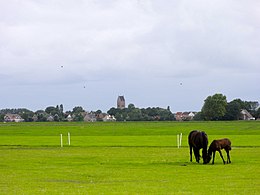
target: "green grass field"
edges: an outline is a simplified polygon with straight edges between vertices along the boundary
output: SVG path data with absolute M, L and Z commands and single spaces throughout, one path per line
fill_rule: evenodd
M 0 167 L 0 194 L 260 194 L 260 121 L 237 121 L 235 122 L 139 122 L 105 123 L 6 123 L 0 124 L 0 152 L 1 156 Z M 211 143 L 212 139 L 228 137 L 232 141 L 231 164 L 223 165 L 221 158 L 217 152 L 214 166 L 210 164 L 205 165 L 189 161 L 189 151 L 187 141 L 188 133 L 194 129 L 205 130 Z M 183 133 L 182 147 L 178 149 L 176 138 L 177 133 Z M 71 133 L 71 147 L 67 143 L 67 132 Z M 64 147 L 60 148 L 60 134 L 63 134 L 63 141 Z M 226 158 L 224 150 L 222 155 Z

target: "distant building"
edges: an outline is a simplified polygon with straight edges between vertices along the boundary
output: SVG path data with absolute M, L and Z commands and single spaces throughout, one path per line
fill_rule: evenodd
M 239 119 L 242 120 L 255 120 L 255 119 L 246 109 L 242 109 L 240 113 L 240 115 Z
M 196 114 L 196 112 L 178 112 L 176 113 L 175 114 L 175 119 L 178 121 L 189 121 L 193 120 L 193 119 Z
M 178 121 L 182 121 L 182 112 L 179 112 L 175 113 L 175 119 Z
M 91 113 L 86 113 L 85 118 L 84 116 L 84 121 L 87 122 L 96 122 L 97 121 L 96 116 L 93 112 L 89 112 Z
M 70 122 L 74 120 L 73 119 L 71 115 L 69 114 L 66 118 L 66 120 Z
M 4 121 L 7 122 L 23 122 L 24 120 L 20 115 L 16 114 L 6 114 L 4 117 Z
M 53 122 L 54 121 L 54 117 L 51 115 L 50 114 L 47 118 L 48 123 L 49 122 Z
M 38 121 L 38 117 L 35 113 L 32 118 L 32 119 L 34 122 Z
M 183 112 L 183 114 L 182 118 L 184 121 L 188 121 L 193 120 L 194 116 L 195 116 L 195 112 Z
M 118 96 L 117 103 L 117 108 L 122 109 L 126 108 L 125 107 L 125 100 L 124 96 Z
M 104 122 L 111 121 L 116 121 L 116 118 L 112 115 L 113 116 L 109 115 L 106 115 L 103 119 Z

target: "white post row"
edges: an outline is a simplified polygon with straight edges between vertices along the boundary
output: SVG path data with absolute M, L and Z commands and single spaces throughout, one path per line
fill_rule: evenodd
M 60 134 L 60 146 L 63 147 L 63 136 L 64 135 Z M 69 131 L 68 133 L 68 144 L 70 147 L 71 143 L 71 137 Z
M 178 134 L 177 135 L 177 148 L 180 148 L 182 143 L 182 133 Z

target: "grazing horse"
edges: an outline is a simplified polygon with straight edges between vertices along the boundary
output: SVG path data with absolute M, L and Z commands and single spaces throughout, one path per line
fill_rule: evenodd
M 231 141 L 229 139 L 225 138 L 224 139 L 214 140 L 212 142 L 209 147 L 207 161 L 207 163 L 209 163 L 211 159 L 212 155 L 213 152 L 213 155 L 212 164 L 214 164 L 215 155 L 216 151 L 218 151 L 222 159 L 224 164 L 227 163 L 231 163 L 229 152 L 231 149 Z M 225 150 L 227 154 L 227 162 L 225 162 L 225 161 L 221 152 L 222 149 L 226 149 Z
M 202 151 L 203 163 L 206 164 L 207 162 L 207 151 L 208 141 L 207 134 L 203 131 L 194 130 L 192 131 L 191 131 L 188 137 L 188 141 L 190 149 L 190 160 L 192 163 L 192 149 L 193 149 L 197 164 L 198 162 L 199 164 L 200 156 L 200 152 L 199 152 L 202 147 Z

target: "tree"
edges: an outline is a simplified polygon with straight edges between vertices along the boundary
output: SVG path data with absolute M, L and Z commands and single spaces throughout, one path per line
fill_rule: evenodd
M 200 112 L 196 113 L 193 119 L 195 121 L 202 121 L 204 117 L 202 113 L 203 112 Z
M 42 122 L 48 121 L 47 120 L 48 114 L 43 110 L 39 110 L 35 112 L 36 115 L 38 119 L 37 121 Z
M 78 113 L 76 114 L 74 114 L 73 120 L 76 121 L 83 121 L 84 120 L 84 116 L 83 118 L 82 114 Z
M 243 102 L 239 99 L 236 99 L 228 103 L 226 109 L 226 113 L 224 117 L 225 120 L 238 120 L 239 118 L 240 113 L 243 106 Z
M 60 107 L 58 104 L 56 107 L 52 106 L 47 107 L 45 110 L 45 112 L 53 117 L 54 117 L 54 121 L 60 121 L 64 119 L 63 106 L 61 103 Z
M 59 109 L 58 108 L 53 106 L 50 106 L 46 108 L 45 111 L 45 112 L 49 114 L 54 115 L 59 113 Z
M 223 117 L 226 113 L 226 109 L 227 103 L 226 96 L 225 96 L 221 94 L 216 94 L 212 96 L 208 96 L 205 101 L 204 99 L 204 104 L 201 111 L 203 115 L 205 120 L 219 120 L 223 118 Z
M 78 114 L 84 112 L 85 112 L 83 108 L 80 106 L 76 106 L 75 108 L 74 106 L 72 113 L 74 114 Z
M 258 106 L 259 108 L 259 103 L 256 101 L 245 101 L 245 109 L 250 112 L 251 115 L 255 117 L 256 117 L 257 111 Z
M 97 110 L 95 113 L 98 115 L 102 113 L 102 111 L 101 110 Z
M 111 115 L 115 116 L 117 113 L 117 109 L 113 107 L 111 108 L 106 112 L 110 115 Z
M 174 120 L 174 116 L 171 112 L 169 106 L 167 109 L 159 108 L 160 107 L 154 108 L 155 107 L 151 108 L 150 107 L 146 109 L 144 108 L 140 109 L 134 106 L 134 104 L 129 104 L 127 108 L 121 109 L 111 108 L 108 112 L 108 114 L 113 115 L 116 117 L 117 121 L 126 121 L 124 120 L 131 121 L 148 121 L 165 120 L 163 121 L 170 120 Z
M 257 119 L 260 118 L 260 107 L 259 107 L 256 112 L 255 118 Z
M 64 110 L 63 105 L 62 103 L 59 108 L 60 113 L 63 113 Z
M 169 121 L 174 120 L 174 116 L 170 110 L 171 109 L 166 108 L 168 109 L 158 108 L 158 113 L 160 117 L 160 120 L 165 121 Z
M 34 112 L 33 112 L 29 110 L 25 109 L 20 113 L 18 114 L 23 118 L 25 122 L 32 122 L 33 120 L 33 118 Z
M 128 120 L 131 121 L 140 121 L 142 118 L 142 114 L 140 109 L 138 108 L 136 108 L 132 107 L 128 114 Z
M 5 115 L 4 114 L 0 114 L 0 121 L 3 122 L 4 120 Z
M 123 121 L 127 119 L 127 110 L 126 108 L 122 109 L 112 107 L 111 109 L 107 111 L 108 114 L 112 116 L 115 116 L 116 120 L 119 121 Z
M 249 111 L 256 111 L 259 106 L 259 103 L 256 101 L 245 101 L 245 109 L 247 109 Z
M 73 120 L 76 121 L 83 121 L 84 119 L 83 115 L 82 115 L 85 111 L 81 106 L 78 106 L 74 107 L 72 112 L 73 116 Z
M 135 105 L 133 104 L 129 104 L 128 107 L 129 112 L 130 111 L 135 109 Z

